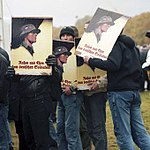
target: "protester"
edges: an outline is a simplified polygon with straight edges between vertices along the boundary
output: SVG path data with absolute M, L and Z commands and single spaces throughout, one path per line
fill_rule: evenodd
M 92 142 L 88 132 L 87 125 L 87 121 L 85 109 L 84 103 L 82 103 L 80 110 L 80 134 L 82 145 L 83 150 L 91 150 L 92 146 Z M 71 26 L 71 27 L 74 31 L 75 35 L 75 47 L 77 47 L 76 43 L 77 43 L 76 41 L 82 39 L 78 37 L 79 35 L 79 34 L 78 30 L 76 26 Z M 77 63 L 77 67 L 84 63 L 82 57 L 78 57 L 78 56 L 76 57 Z
M 80 127 L 80 108 L 83 100 L 83 96 L 81 92 L 76 90 L 76 87 L 74 86 L 67 86 L 63 87 L 62 101 L 59 102 L 58 107 L 58 116 L 57 129 L 57 133 L 59 141 L 59 149 L 62 150 L 74 150 L 79 149 L 77 150 L 82 150 L 82 146 L 81 142 L 79 129 Z M 74 35 L 74 30 L 70 27 L 67 26 L 67 27 L 62 28 L 60 32 L 60 39 L 63 40 L 70 41 L 74 41 L 75 33 Z M 64 72 L 69 74 L 71 73 L 69 72 Z
M 8 77 L 6 73 L 10 62 L 9 61 L 9 57 L 7 53 L 4 49 L 0 48 L 0 94 L 1 92 L 0 97 L 0 149 L 5 150 L 13 150 L 12 143 L 12 139 L 9 125 L 8 118 L 9 103 L 8 99 L 9 83 Z
M 11 83 L 9 93 L 9 113 L 8 117 L 9 119 L 14 121 L 15 125 L 15 130 L 18 136 L 19 148 L 19 150 L 29 150 L 25 141 L 24 131 L 23 131 L 22 114 L 22 110 L 21 99 L 20 90 L 19 77 L 16 77 L 16 79 L 11 80 Z
M 52 100 L 51 93 L 50 80 L 50 76 L 46 76 L 46 75 L 41 76 L 37 75 L 38 76 L 28 75 L 21 75 L 20 78 L 20 86 L 22 106 L 22 113 L 23 129 L 25 137 L 25 140 L 29 149 L 49 150 L 50 149 L 52 150 L 57 149 L 57 143 L 50 137 L 49 132 L 49 121 L 48 119 L 51 113 L 52 109 Z M 24 58 L 28 58 L 28 60 L 33 60 L 35 53 L 32 44 L 36 42 L 37 35 L 41 32 L 41 30 L 36 28 L 33 24 L 26 24 L 21 28 L 20 39 L 22 42 L 20 47 L 11 51 L 11 56 L 15 56 L 15 54 L 17 54 L 21 52 L 22 56 L 19 56 L 20 60 L 24 60 Z M 56 64 L 56 63 L 53 59 L 48 59 L 47 62 L 51 63 L 51 65 Z
M 56 58 L 57 64 L 55 66 L 51 66 L 53 67 L 52 69 L 51 84 L 50 82 L 51 86 L 52 96 L 53 101 L 57 102 L 60 101 L 61 101 L 62 90 L 61 85 L 63 70 L 63 65 L 68 62 L 67 61 L 68 58 L 71 54 L 70 50 L 74 45 L 73 41 L 72 43 L 71 41 L 70 43 L 58 40 L 57 42 L 57 40 L 53 40 L 53 54 L 54 56 L 52 56 L 50 55 L 47 60 L 51 58 L 49 57 L 53 57 L 55 56 Z M 53 123 L 53 122 L 51 118 L 51 115 L 49 118 L 50 124 L 49 124 L 50 126 L 49 131 L 52 138 L 59 144 L 58 142 L 58 138 L 56 134 L 55 127 L 54 129 L 52 125 Z M 52 65 L 48 63 L 47 62 L 47 61 L 45 62 L 49 65 Z
M 141 103 L 140 93 L 139 95 L 140 81 L 142 72 L 139 55 L 139 51 L 137 49 L 133 40 L 129 37 L 125 35 L 120 35 L 117 40 L 110 54 L 109 55 L 107 60 L 103 60 L 95 58 L 84 57 L 84 62 L 88 64 L 93 67 L 99 68 L 107 71 L 108 83 L 108 98 L 113 120 L 114 126 L 114 131 L 117 141 L 118 146 L 122 150 L 127 149 L 134 150 L 136 149 L 134 143 L 141 149 L 148 150 L 150 149 L 150 137 L 144 126 L 140 107 Z
M 89 84 L 90 90 L 86 90 L 84 93 L 84 101 L 86 116 L 87 120 L 87 124 L 88 132 L 90 136 L 95 147 L 95 150 L 101 150 L 99 149 L 106 150 L 107 150 L 107 141 L 106 122 L 106 111 L 107 93 L 107 75 L 103 76 L 97 81 L 93 82 Z M 89 20 L 86 24 L 85 22 L 85 30 L 89 23 Z

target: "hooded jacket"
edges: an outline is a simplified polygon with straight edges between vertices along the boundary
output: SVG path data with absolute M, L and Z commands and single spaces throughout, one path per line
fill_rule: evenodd
M 135 45 L 135 42 L 129 37 L 125 35 L 120 35 L 117 40 L 110 54 L 109 53 L 108 59 L 103 61 L 103 60 L 96 58 L 90 58 L 89 61 L 89 65 L 92 67 L 96 67 L 101 69 L 107 71 L 108 83 L 107 91 L 119 91 L 138 90 L 140 87 L 140 82 L 142 75 L 142 68 L 141 68 L 139 52 Z

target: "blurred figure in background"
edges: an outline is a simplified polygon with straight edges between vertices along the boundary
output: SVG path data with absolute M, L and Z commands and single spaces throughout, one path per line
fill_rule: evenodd
M 141 82 L 141 86 L 140 90 L 141 92 L 146 90 L 150 89 L 150 85 L 147 72 L 144 68 L 142 68 L 143 74 L 143 76 Z M 149 48 L 148 45 L 143 45 L 143 46 L 140 50 L 139 48 L 140 52 L 140 57 L 141 65 L 142 65 L 146 62 L 146 58 L 148 53 Z

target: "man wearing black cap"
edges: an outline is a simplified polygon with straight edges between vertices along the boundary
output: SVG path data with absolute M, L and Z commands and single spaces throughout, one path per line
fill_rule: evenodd
M 67 27 L 63 27 L 60 32 L 59 38 L 63 40 L 67 39 L 69 41 L 73 41 L 75 36 L 74 30 L 70 27 L 66 26 Z
M 36 149 L 41 150 L 46 150 L 53 149 L 51 150 L 57 149 L 57 145 L 55 141 L 50 137 L 49 132 L 49 121 L 48 119 L 51 113 L 52 109 L 52 100 L 50 82 L 50 76 L 42 76 L 36 75 L 38 76 L 30 75 L 23 75 L 18 77 L 20 78 L 19 82 L 21 98 L 22 108 L 22 112 L 23 128 L 26 142 L 29 149 L 34 150 Z M 19 53 L 19 59 L 22 60 L 23 58 L 29 60 L 33 60 L 35 54 L 33 49 L 32 44 L 36 42 L 36 39 L 39 32 L 40 34 L 40 29 L 36 29 L 34 25 L 32 24 L 25 24 L 21 29 L 20 38 L 22 42 L 20 47 L 11 51 L 12 55 L 12 56 L 16 56 L 15 54 Z M 51 59 L 48 59 L 47 62 L 48 63 L 52 65 L 56 64 L 55 60 L 51 62 L 50 63 Z
M 76 150 L 74 149 L 82 150 L 82 146 L 80 137 L 80 133 L 79 129 L 80 125 L 79 126 L 80 114 L 80 108 L 83 100 L 81 92 L 77 91 L 75 86 L 73 85 L 69 86 L 64 86 L 63 88 L 62 101 L 59 102 L 58 107 L 58 117 L 57 128 L 57 132 L 59 143 L 59 149 L 62 150 Z M 70 27 L 69 26 L 62 28 L 62 30 L 60 32 L 60 39 L 63 40 L 70 41 L 74 41 L 75 34 L 73 29 Z M 69 72 L 68 73 L 69 75 Z
M 140 86 L 140 82 L 142 75 L 142 71 L 139 56 L 139 52 L 137 48 L 133 39 L 128 36 L 120 34 L 107 59 L 108 60 L 104 60 L 97 58 L 84 57 L 84 62 L 93 67 L 95 67 L 107 71 L 108 84 L 107 87 L 107 94 L 110 108 L 112 116 L 114 127 L 114 131 L 119 149 L 124 150 L 136 150 L 135 144 L 141 149 L 150 150 L 150 137 L 144 125 L 140 107 L 141 103 L 141 99 L 139 91 Z

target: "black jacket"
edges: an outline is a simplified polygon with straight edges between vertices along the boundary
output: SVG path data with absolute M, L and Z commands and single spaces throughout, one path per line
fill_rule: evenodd
M 54 68 L 53 66 L 51 79 L 51 83 L 50 86 L 51 84 L 51 89 L 52 97 L 54 101 L 60 101 L 61 100 L 62 90 L 61 85 L 63 70 L 63 68 L 58 66 L 55 66 Z
M 41 76 L 27 75 L 24 75 L 20 76 L 20 89 L 21 97 L 24 98 L 28 97 L 32 98 L 30 97 L 35 97 L 40 96 L 44 94 L 49 94 L 51 93 L 50 82 L 50 77 L 48 76 Z
M 137 48 L 135 46 L 135 42 L 129 37 L 124 35 L 120 35 L 122 36 L 119 36 L 113 48 L 106 61 L 100 60 L 102 59 L 94 58 L 89 60 L 89 64 L 90 66 L 99 68 L 104 70 L 107 71 L 108 83 L 108 91 L 121 91 L 134 90 L 138 90 L 140 87 L 140 82 L 142 75 L 142 70 L 140 62 L 139 52 Z
M 20 89 L 21 96 L 22 98 L 27 97 L 34 97 L 50 93 L 54 101 L 55 100 L 60 100 L 62 92 L 61 85 L 62 77 L 62 73 L 63 71 L 61 67 L 54 67 L 52 70 L 52 76 L 32 76 L 30 75 L 20 76 L 20 85 L 21 91 Z
M 6 51 L 0 48 L 0 103 L 7 104 L 8 104 L 8 96 L 9 82 L 7 78 L 6 79 L 6 74 L 9 64 L 9 59 L 8 55 Z
M 17 121 L 22 120 L 21 112 L 22 112 L 21 102 L 20 89 L 21 91 L 19 84 L 19 80 L 14 80 L 16 81 L 11 80 L 11 82 L 8 96 L 9 100 L 9 110 L 8 117 L 10 120 L 14 120 Z

